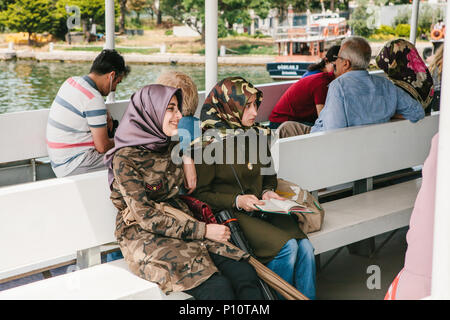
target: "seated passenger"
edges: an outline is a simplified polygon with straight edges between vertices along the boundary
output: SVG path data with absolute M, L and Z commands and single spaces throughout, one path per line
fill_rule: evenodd
M 73 175 L 104 169 L 103 158 L 105 152 L 114 147 L 114 141 L 109 136 L 113 128 L 113 122 L 107 110 L 103 97 L 116 90 L 116 87 L 129 72 L 129 67 L 125 65 L 123 57 L 116 50 L 103 50 L 95 59 L 91 67 L 89 74 L 82 77 L 71 77 L 64 82 L 51 106 L 48 119 L 46 135 L 48 152 L 52 168 L 57 177 Z
M 296 121 L 311 126 L 317 118 L 324 106 L 327 94 L 329 83 L 335 79 L 333 71 L 333 63 L 336 59 L 341 46 L 333 46 L 328 51 L 325 58 L 317 64 L 311 65 L 308 68 L 310 74 L 306 74 L 294 84 L 289 87 L 274 107 L 269 117 L 270 123 L 269 127 L 276 130 L 284 121 Z
M 393 83 L 407 92 L 415 99 L 420 102 L 426 114 L 431 111 L 431 103 L 433 99 L 434 92 L 433 85 L 433 79 L 425 63 L 420 56 L 413 44 L 403 39 L 397 39 L 387 42 L 376 57 L 376 62 L 379 68 L 383 70 L 387 76 Z
M 443 55 L 443 51 L 444 47 L 442 44 L 436 51 L 435 55 L 431 57 L 431 61 L 429 69 L 431 74 L 432 74 L 433 80 L 434 89 L 435 91 L 431 105 L 432 111 L 439 111 L 440 109 L 441 84 L 442 78 Z
M 411 216 L 409 229 L 407 235 L 407 250 L 405 256 L 404 266 L 392 283 L 385 297 L 386 300 L 417 300 L 425 298 L 431 295 L 432 256 L 433 250 L 434 220 L 435 204 L 437 161 L 439 134 L 438 132 L 432 139 L 431 148 L 422 170 L 423 178 L 420 190 L 417 196 Z
M 259 260 L 310 299 L 315 299 L 315 259 L 312 245 L 299 226 L 295 218 L 289 215 L 271 215 L 268 220 L 258 218 L 256 205 L 261 204 L 260 199 L 267 200 L 273 198 L 283 200 L 275 191 L 277 187 L 277 177 L 270 168 L 270 163 L 264 163 L 261 154 L 265 155 L 269 154 L 266 160 L 271 161 L 267 140 L 261 140 L 271 131 L 255 125 L 256 114 L 262 100 L 262 92 L 240 77 L 231 77 L 218 82 L 206 99 L 201 111 L 201 124 L 204 139 L 213 133 L 219 146 L 215 149 L 214 159 L 208 164 L 206 160 L 206 149 L 216 145 L 211 140 L 203 141 L 202 147 L 205 148 L 203 164 L 196 164 L 198 183 L 193 196 L 211 206 L 214 211 L 226 209 L 233 210 L 241 228 L 256 256 Z M 246 139 L 244 133 L 255 133 L 255 140 Z
M 184 145 L 188 145 L 201 134 L 200 124 L 200 120 L 196 117 L 194 115 L 198 105 L 198 92 L 197 87 L 192 79 L 187 74 L 177 71 L 170 70 L 160 75 L 155 83 L 182 89 L 183 95 L 183 107 L 182 114 L 183 116 L 179 123 L 178 127 L 180 136 L 180 142 Z M 182 129 L 187 130 L 186 135 L 182 131 Z M 184 138 L 188 139 L 183 143 Z M 188 132 L 190 136 L 187 136 Z
M 178 126 L 178 132 L 180 140 L 181 149 L 186 150 L 192 141 L 201 135 L 200 120 L 196 117 L 194 115 L 198 105 L 198 92 L 197 87 L 191 78 L 187 74 L 177 71 L 170 70 L 164 73 L 159 76 L 156 82 L 158 84 L 182 89 L 183 99 L 183 107 L 182 114 L 183 116 L 180 120 Z M 180 192 L 189 194 L 193 192 L 196 186 L 197 178 L 194 164 L 190 157 L 183 156 L 183 168 L 185 175 L 185 183 L 180 191 Z
M 291 121 L 283 123 L 278 129 L 279 137 L 283 137 L 355 126 L 388 122 L 395 114 L 399 114 L 414 123 L 423 118 L 425 114 L 421 104 L 402 89 L 398 87 L 386 78 L 369 74 L 367 70 L 371 57 L 371 48 L 367 41 L 360 37 L 349 37 L 342 42 L 338 57 L 335 63 L 335 74 L 337 78 L 330 83 L 325 105 L 313 127 L 308 127 Z
M 194 219 L 186 204 L 177 197 L 183 178 L 183 167 L 171 161 L 171 151 L 176 142 L 171 142 L 171 137 L 177 134 L 178 123 L 181 118 L 182 102 L 182 94 L 180 89 L 158 85 L 149 85 L 136 92 L 133 96 L 115 135 L 115 147 L 105 155 L 105 164 L 108 168 L 108 178 L 111 189 L 111 200 L 118 210 L 115 234 L 126 262 L 133 273 L 149 281 L 156 282 L 164 293 L 184 291 L 198 299 L 263 299 L 255 269 L 245 260 L 250 256 L 241 250 L 229 245 L 230 230 L 226 226 L 215 224 L 207 224 Z
M 337 58 L 338 53 L 340 49 L 340 45 L 335 45 L 331 47 L 330 47 L 326 54 L 326 55 L 320 62 L 312 64 L 307 67 L 307 71 L 302 75 L 302 79 L 310 75 L 316 74 L 322 72 L 332 72 L 334 71 L 334 67 L 333 63 Z

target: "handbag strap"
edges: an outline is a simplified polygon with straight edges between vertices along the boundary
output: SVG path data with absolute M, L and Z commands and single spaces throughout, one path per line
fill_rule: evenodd
M 241 184 L 235 169 L 233 165 L 231 163 L 230 165 L 231 167 L 235 178 L 241 190 L 241 194 L 244 195 L 245 193 L 243 188 Z

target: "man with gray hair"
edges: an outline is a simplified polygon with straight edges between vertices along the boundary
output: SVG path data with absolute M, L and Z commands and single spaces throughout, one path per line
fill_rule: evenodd
M 353 126 L 381 123 L 389 121 L 395 115 L 400 115 L 405 119 L 416 122 L 424 117 L 424 111 L 420 103 L 403 90 L 384 77 L 370 75 L 367 70 L 371 57 L 371 49 L 369 43 L 362 37 L 349 37 L 342 42 L 335 65 L 335 71 L 336 79 L 330 83 L 324 107 L 314 125 L 311 129 L 311 133 Z

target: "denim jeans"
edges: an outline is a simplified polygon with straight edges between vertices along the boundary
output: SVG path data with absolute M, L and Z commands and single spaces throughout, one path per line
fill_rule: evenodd
M 310 299 L 315 299 L 316 293 L 315 285 L 316 273 L 314 249 L 308 239 L 297 240 L 295 239 L 291 239 L 284 245 L 276 257 L 265 265 L 270 269 L 296 288 L 303 294 Z
M 119 250 L 107 254 L 104 262 L 110 262 L 115 260 L 122 259 L 123 257 L 122 252 Z

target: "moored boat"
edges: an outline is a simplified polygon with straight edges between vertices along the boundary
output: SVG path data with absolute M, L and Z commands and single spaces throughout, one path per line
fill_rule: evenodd
M 313 14 L 309 12 L 297 15 L 293 13 L 292 7 L 290 6 L 287 21 L 284 25 L 279 27 L 275 36 L 275 41 L 278 47 L 278 55 L 273 62 L 267 64 L 267 70 L 273 79 L 298 79 L 303 75 L 309 65 L 316 62 L 324 57 L 329 47 L 339 43 L 346 36 L 347 26 L 345 18 L 340 17 L 338 13 L 334 13 L 329 11 Z

